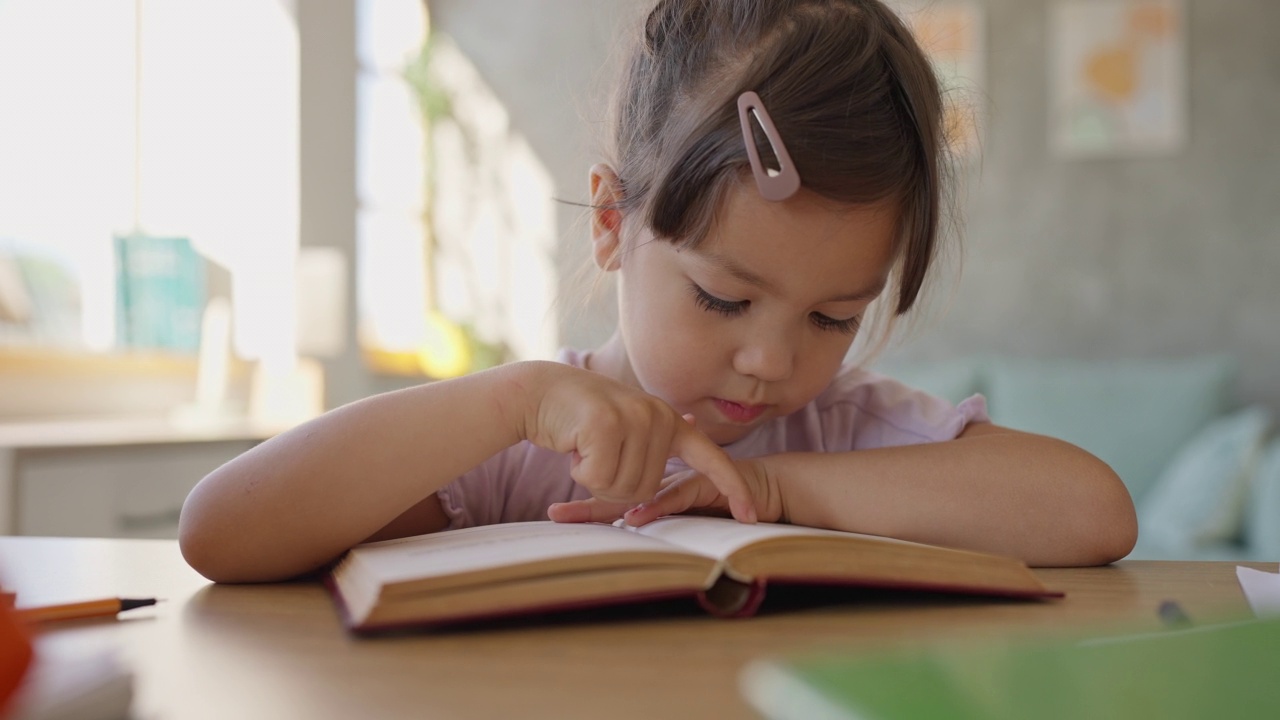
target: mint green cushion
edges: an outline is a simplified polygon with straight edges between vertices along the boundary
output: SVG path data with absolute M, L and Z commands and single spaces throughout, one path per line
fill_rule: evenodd
M 1280 561 L 1280 440 L 1275 440 L 1266 450 L 1256 469 L 1245 521 L 1245 540 L 1253 558 L 1262 561 Z
M 990 361 L 986 381 L 989 409 L 994 422 L 1017 429 L 1052 436 L 1080 446 L 1110 465 L 1120 477 L 1138 501 L 1173 457 L 1174 453 L 1212 420 L 1229 410 L 1236 366 L 1232 359 L 1218 355 L 1191 359 L 1101 362 L 1062 360 L 1024 360 L 1001 358 Z
M 1210 424 L 1177 453 L 1168 467 L 1155 482 L 1138 508 L 1140 544 L 1142 549 L 1159 551 L 1163 556 L 1183 554 L 1187 558 L 1196 557 L 1199 549 L 1233 542 L 1241 537 L 1246 503 L 1256 465 L 1271 425 L 1271 414 L 1264 408 L 1256 406 L 1233 413 Z
M 889 376 L 907 385 L 957 404 L 976 393 L 981 392 L 980 381 L 980 360 L 973 358 L 957 358 L 949 360 L 934 362 L 890 362 L 876 367 L 875 371 Z

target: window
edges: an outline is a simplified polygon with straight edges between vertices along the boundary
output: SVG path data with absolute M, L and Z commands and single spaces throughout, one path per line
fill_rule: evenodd
M 555 240 L 555 210 L 551 177 L 525 141 L 511 127 L 505 109 L 461 51 L 444 35 L 429 36 L 425 5 L 418 0 L 361 0 L 358 4 L 358 179 L 357 307 L 361 348 L 375 369 L 403 374 L 451 377 L 509 360 L 552 356 L 557 338 L 552 310 L 556 280 L 552 257 Z
M 285 5 L 275 0 L 8 0 L 0 3 L 0 145 L 0 346 L 99 351 L 122 350 L 116 260 L 118 237 L 181 238 L 200 260 L 227 270 L 235 306 L 236 350 L 247 359 L 292 350 L 292 277 L 297 245 L 298 47 L 296 27 Z M 205 299 L 199 284 L 195 319 Z
M 165 240 L 208 269 L 206 284 L 190 285 L 197 313 L 214 294 L 232 299 L 235 355 L 244 360 L 292 360 L 298 348 L 296 271 L 299 257 L 299 38 L 291 3 L 273 0 L 0 0 L 0 248 L 0 356 L 24 347 L 103 355 L 139 348 L 122 328 L 118 238 L 144 237 Z M 356 299 L 360 345 L 375 369 L 441 378 L 515 358 L 549 357 L 555 348 L 553 248 L 556 234 L 550 177 L 467 59 L 443 37 L 428 43 L 427 17 L 421 0 L 355 0 L 358 76 Z

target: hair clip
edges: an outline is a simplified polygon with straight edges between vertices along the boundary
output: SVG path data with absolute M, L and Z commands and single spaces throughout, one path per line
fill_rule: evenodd
M 745 144 L 758 189 L 763 198 L 772 201 L 783 201 L 795 194 L 801 185 L 800 177 L 770 115 L 756 92 L 748 91 L 741 94 L 738 99 L 739 116 Z M 778 170 L 766 169 L 761 160 L 751 122 L 752 115 L 760 125 L 770 143 L 772 151 L 780 166 Z

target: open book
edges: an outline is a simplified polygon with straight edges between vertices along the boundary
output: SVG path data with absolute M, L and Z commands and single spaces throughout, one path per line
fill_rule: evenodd
M 1020 560 L 860 534 L 765 523 L 748 525 L 721 518 L 677 516 L 664 518 L 639 528 L 599 524 L 562 524 L 546 521 L 484 526 L 366 544 L 351 549 L 325 578 L 349 628 L 360 631 L 449 623 L 679 596 L 693 596 L 711 613 L 726 616 L 748 616 L 758 608 L 767 582 L 863 586 L 1016 597 L 1061 596 L 1046 589 Z

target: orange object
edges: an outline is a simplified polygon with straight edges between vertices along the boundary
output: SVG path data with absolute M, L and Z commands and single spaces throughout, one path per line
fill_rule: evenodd
M 71 620 L 113 616 L 120 612 L 156 604 L 156 599 L 132 599 L 110 598 L 83 602 L 17 609 L 16 614 L 20 620 L 29 623 L 40 623 L 64 620 Z
M 31 663 L 33 652 L 29 635 L 12 607 L 13 597 L 8 594 L 7 599 L 0 599 L 0 717 L 5 714 L 10 700 L 14 695 Z

